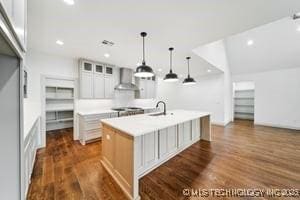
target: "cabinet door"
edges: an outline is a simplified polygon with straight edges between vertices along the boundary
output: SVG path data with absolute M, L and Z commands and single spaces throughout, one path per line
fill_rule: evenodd
M 149 133 L 143 136 L 144 146 L 143 144 L 144 148 L 143 151 L 142 151 L 144 155 L 143 154 L 144 160 L 144 165 L 147 169 L 147 167 L 152 165 L 156 162 L 157 158 L 157 151 L 158 147 L 157 140 L 157 132 L 151 132 L 153 133 Z
M 105 74 L 108 75 L 113 75 L 114 71 L 114 70 L 113 66 L 107 65 L 105 68 Z
M 113 76 L 105 76 L 104 81 L 105 79 L 105 84 L 104 82 L 105 88 L 105 98 L 110 99 L 114 97 L 114 80 Z
M 18 37 L 20 40 L 23 46 L 25 46 L 25 21 L 26 23 L 25 15 L 26 9 L 25 11 L 26 5 L 26 0 L 13 0 L 13 13 L 12 11 L 13 16 L 12 20 L 14 25 L 14 28 Z
M 177 128 L 178 128 L 177 133 L 178 137 L 177 135 L 178 142 L 176 143 L 178 143 L 178 147 L 182 147 L 184 144 L 184 124 L 182 123 L 180 124 L 179 124 Z
M 140 92 L 140 98 L 142 99 L 146 99 L 147 97 L 147 79 L 142 79 L 141 77 L 139 86 Z
M 159 142 L 159 159 L 160 159 L 167 155 L 168 151 L 167 141 L 168 139 L 168 130 L 167 128 L 165 129 L 159 130 L 159 138 L 158 136 Z
M 176 139 L 177 133 L 176 135 L 177 131 L 176 126 L 173 126 L 168 128 L 168 134 L 167 132 L 168 136 L 167 140 L 168 148 L 168 152 L 170 153 L 176 150 L 177 148 L 177 137 Z
M 199 139 L 200 137 L 200 120 L 198 119 L 196 119 L 192 121 L 192 139 L 195 140 Z
M 92 63 L 87 61 L 84 61 L 82 62 L 81 71 L 87 73 L 92 73 L 93 71 L 93 64 Z
M 94 91 L 94 98 L 98 98 L 100 99 L 105 97 L 105 93 L 104 86 L 105 85 L 104 80 L 104 75 L 102 74 L 95 73 L 94 76 L 94 89 L 93 87 Z
M 94 71 L 94 73 L 99 74 L 104 74 L 104 72 L 105 66 L 101 64 L 95 64 Z
M 92 73 L 82 72 L 81 72 L 80 89 L 80 94 L 81 98 L 93 98 L 93 75 Z
M 187 122 L 186 122 L 183 124 L 184 128 L 184 142 L 185 144 L 191 141 L 192 138 L 191 133 L 191 122 L 189 121 Z

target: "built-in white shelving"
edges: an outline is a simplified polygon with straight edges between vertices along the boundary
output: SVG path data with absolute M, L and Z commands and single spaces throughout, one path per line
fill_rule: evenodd
M 46 86 L 46 93 L 45 97 L 46 105 L 45 103 L 46 121 L 46 129 L 47 131 L 73 127 L 74 111 L 74 88 L 72 87 L 65 87 L 63 83 L 63 79 L 62 82 L 62 86 Z
M 254 90 L 250 89 L 252 90 L 237 90 L 235 91 L 234 102 L 234 117 L 237 119 L 246 119 L 253 120 L 254 118 Z

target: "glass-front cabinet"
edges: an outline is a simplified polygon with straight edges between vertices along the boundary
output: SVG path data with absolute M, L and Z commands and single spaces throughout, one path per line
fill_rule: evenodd
M 15 35 L 18 42 L 23 49 L 24 51 L 26 48 L 26 31 L 27 25 L 26 27 L 27 15 L 26 11 L 27 5 L 27 0 L 0 0 L 0 10 L 4 11 L 3 13 L 4 17 L 8 19 L 6 20 L 8 25 L 12 29 L 13 33 L 11 34 Z

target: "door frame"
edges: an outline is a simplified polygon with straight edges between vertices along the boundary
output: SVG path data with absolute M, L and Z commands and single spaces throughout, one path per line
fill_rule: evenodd
M 74 103 L 73 120 L 73 140 L 78 140 L 79 138 L 77 124 L 77 114 L 76 116 L 77 110 L 77 79 L 73 77 L 59 76 L 45 75 L 41 74 L 41 97 L 40 95 L 41 104 L 41 147 L 46 147 L 46 80 L 47 78 L 51 79 L 55 79 L 66 80 L 74 81 L 74 100 L 73 105 Z

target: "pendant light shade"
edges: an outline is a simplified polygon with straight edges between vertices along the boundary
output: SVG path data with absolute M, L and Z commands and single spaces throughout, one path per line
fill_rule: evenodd
M 191 76 L 190 78 L 190 74 L 189 63 L 190 57 L 185 58 L 187 59 L 188 67 L 188 74 L 187 78 L 184 79 L 183 84 L 184 85 L 191 85 L 196 84 L 196 82 Z
M 176 73 L 173 73 L 172 68 L 172 51 L 175 49 L 171 47 L 169 48 L 170 54 L 170 69 L 169 73 L 165 75 L 164 80 L 166 82 L 174 82 L 178 81 L 178 77 Z
M 147 33 L 146 32 L 142 32 L 141 35 L 143 39 L 143 58 L 142 65 L 138 66 L 134 74 L 134 76 L 139 77 L 150 77 L 154 76 L 154 73 L 151 67 L 146 65 L 145 58 L 145 44 L 144 39 L 147 35 Z

